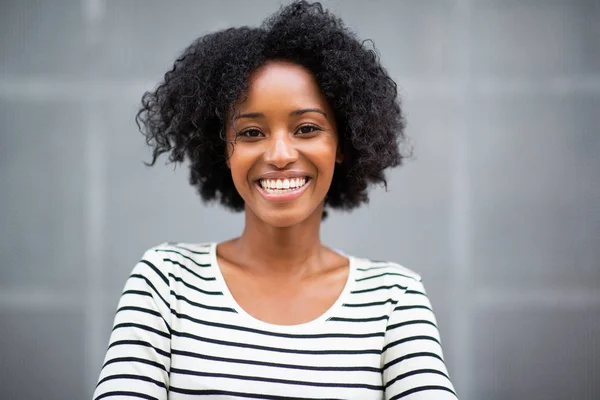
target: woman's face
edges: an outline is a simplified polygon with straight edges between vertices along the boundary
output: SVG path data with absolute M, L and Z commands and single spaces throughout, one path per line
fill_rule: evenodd
M 272 61 L 265 64 L 251 75 L 246 98 L 235 103 L 233 121 L 229 115 L 227 128 L 227 140 L 236 144 L 228 146 L 228 163 L 236 189 L 244 200 L 247 213 L 253 213 L 261 220 L 273 226 L 282 227 L 292 226 L 317 213 L 320 220 L 324 199 L 330 186 L 336 161 L 342 161 L 338 153 L 338 137 L 333 114 L 312 73 L 304 67 L 286 61 Z

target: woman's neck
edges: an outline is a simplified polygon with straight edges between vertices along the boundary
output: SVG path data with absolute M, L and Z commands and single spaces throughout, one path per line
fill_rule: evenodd
M 320 228 L 322 212 L 322 207 L 318 207 L 313 214 L 300 223 L 293 226 L 281 228 L 268 225 L 248 209 L 245 214 L 245 227 L 241 236 L 234 240 L 232 244 L 236 254 L 236 258 L 243 261 L 243 265 L 258 273 L 267 272 L 272 275 L 289 276 L 302 276 L 318 271 L 319 267 L 323 265 L 323 259 L 327 253 L 320 240 Z

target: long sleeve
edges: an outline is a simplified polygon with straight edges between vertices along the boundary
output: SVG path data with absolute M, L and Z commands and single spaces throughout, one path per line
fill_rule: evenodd
M 105 359 L 94 395 L 95 400 L 106 399 L 129 399 L 133 398 L 152 399 L 166 399 L 169 384 L 171 333 L 169 324 L 170 316 L 170 292 L 168 274 L 164 269 L 161 255 L 153 249 L 147 251 L 141 261 L 137 263 L 127 281 L 119 303 Z
M 443 359 L 440 337 L 434 314 L 422 283 L 419 279 L 411 282 L 399 299 L 392 312 L 387 326 L 383 356 L 383 379 L 386 400 L 398 399 L 415 400 L 456 400 L 457 398 Z

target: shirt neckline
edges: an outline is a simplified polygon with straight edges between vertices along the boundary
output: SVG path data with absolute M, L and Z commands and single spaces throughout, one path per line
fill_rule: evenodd
M 238 314 L 242 316 L 249 324 L 253 325 L 259 329 L 283 333 L 288 332 L 295 332 L 308 330 L 328 320 L 345 303 L 347 298 L 350 294 L 355 280 L 355 272 L 357 262 L 355 258 L 349 255 L 338 252 L 349 260 L 349 272 L 344 286 L 340 294 L 334 303 L 320 316 L 310 321 L 304 323 L 292 325 L 285 325 L 273 324 L 259 319 L 246 312 L 237 302 L 231 293 L 226 283 L 217 259 L 217 242 L 212 242 L 210 246 L 209 254 L 212 268 L 213 266 L 216 280 L 220 286 L 220 289 L 227 300 L 231 304 Z

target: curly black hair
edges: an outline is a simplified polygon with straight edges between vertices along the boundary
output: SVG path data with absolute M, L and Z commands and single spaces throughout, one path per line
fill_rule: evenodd
M 245 203 L 236 190 L 226 160 L 225 123 L 235 101 L 247 91 L 249 78 L 252 72 L 269 60 L 285 60 L 304 66 L 312 72 L 333 111 L 338 130 L 343 162 L 336 165 L 331 186 L 325 199 L 325 206 L 348 210 L 368 201 L 367 189 L 370 184 L 381 184 L 387 188 L 384 170 L 401 164 L 406 155 L 401 153 L 399 146 L 405 139 L 403 119 L 396 84 L 381 65 L 377 53 L 364 42 L 359 41 L 340 19 L 322 8 L 322 4 L 296 0 L 268 18 L 257 28 L 244 27 L 228 29 L 203 36 L 193 42 L 175 62 L 156 89 L 143 95 L 141 108 L 136 117 L 136 121 L 147 142 L 153 149 L 152 166 L 161 154 L 168 153 L 170 162 L 190 161 L 190 184 L 195 186 L 204 201 L 218 200 L 223 205 L 235 211 L 242 211 Z

